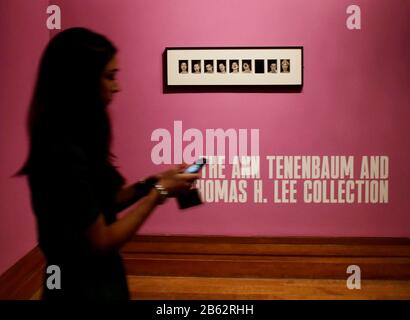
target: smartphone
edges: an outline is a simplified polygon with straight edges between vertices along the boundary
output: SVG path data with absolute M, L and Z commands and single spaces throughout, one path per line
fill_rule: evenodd
M 187 173 L 198 173 L 201 169 L 206 163 L 206 159 L 204 158 L 199 158 L 195 163 L 191 165 L 187 168 L 186 168 L 184 172 Z
M 176 198 L 180 209 L 185 209 L 193 207 L 202 204 L 202 200 L 201 199 L 198 191 L 196 188 L 192 188 L 182 195 Z M 202 167 L 206 164 L 206 159 L 204 158 L 200 158 L 193 164 L 188 167 L 183 171 L 186 173 L 196 173 L 200 171 Z

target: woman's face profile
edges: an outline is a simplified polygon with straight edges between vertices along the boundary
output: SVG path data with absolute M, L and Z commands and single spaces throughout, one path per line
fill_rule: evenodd
M 115 55 L 109 62 L 106 66 L 103 72 L 102 77 L 102 93 L 103 99 L 106 105 L 110 104 L 113 98 L 114 94 L 120 91 L 120 89 L 118 81 L 116 77 L 118 70 L 119 72 L 117 58 Z

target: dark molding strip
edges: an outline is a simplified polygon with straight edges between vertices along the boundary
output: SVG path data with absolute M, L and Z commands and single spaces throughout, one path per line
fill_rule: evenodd
M 237 255 L 283 256 L 330 256 L 385 257 L 389 256 L 394 257 L 410 257 L 410 238 L 328 238 L 306 237 L 275 238 L 261 237 L 233 237 L 211 236 L 136 236 L 121 250 L 125 254 L 148 253 L 156 253 L 165 254 L 169 253 L 182 254 L 214 254 Z

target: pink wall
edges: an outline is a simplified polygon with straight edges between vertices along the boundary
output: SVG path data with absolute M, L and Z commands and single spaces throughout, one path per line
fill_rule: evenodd
M 85 26 L 108 35 L 120 49 L 122 92 L 112 106 L 115 135 L 115 148 L 123 172 L 130 181 L 157 170 L 150 160 L 150 152 L 154 144 L 150 142 L 151 131 L 162 127 L 171 130 L 174 120 L 182 120 L 185 128 L 260 128 L 261 153 L 293 155 L 389 155 L 391 168 L 389 204 L 321 205 L 306 204 L 286 205 L 224 204 L 212 203 L 188 212 L 180 212 L 173 201 L 156 211 L 142 228 L 140 233 L 299 236 L 410 236 L 410 217 L 407 213 L 409 181 L 408 103 L 409 99 L 409 25 L 410 3 L 406 1 L 355 1 L 362 9 L 362 30 L 354 32 L 346 29 L 346 8 L 352 1 L 292 0 L 222 1 L 218 0 L 202 1 L 183 0 L 177 1 L 141 1 L 62 0 L 54 2 L 60 4 L 63 12 L 63 27 Z M 209 93 L 163 94 L 161 55 L 166 46 L 270 46 L 301 45 L 305 47 L 305 85 L 302 93 Z
M 49 38 L 49 33 L 45 25 L 46 10 L 48 1 L 42 0 L 31 1 L 21 0 L 1 0 L 0 5 L 0 37 L 1 41 L 0 64 L 1 75 L 0 96 L 1 105 L 0 112 L 0 211 L 1 218 L 0 227 L 0 274 L 36 245 L 35 224 L 29 200 L 29 194 L 25 179 L 11 177 L 25 159 L 27 151 L 27 139 L 25 125 L 25 118 L 36 72 L 38 60 L 43 49 Z
M 121 0 L 56 0 L 52 2 L 62 7 L 62 27 L 84 26 L 107 35 L 119 48 L 122 90 L 111 107 L 115 138 L 114 152 L 118 155 L 120 168 L 130 182 L 159 169 L 151 163 L 150 153 L 154 144 L 150 140 L 151 132 L 160 127 L 172 130 L 173 120 L 182 120 L 185 128 L 237 128 L 260 128 L 261 155 L 388 155 L 390 159 L 390 204 L 318 205 L 299 203 L 295 205 L 261 204 L 210 204 L 185 212 L 180 212 L 172 200 L 152 214 L 139 232 L 143 234 L 267 235 L 272 236 L 361 236 L 410 237 L 410 217 L 407 212 L 410 175 L 407 170 L 410 156 L 408 135 L 409 69 L 409 29 L 410 1 L 398 0 L 354 1 L 362 10 L 362 31 L 348 31 L 345 25 L 347 7 L 352 1 L 290 0 L 221 1 L 163 0 L 149 1 Z M 302 93 L 204 93 L 162 94 L 162 53 L 166 46 L 293 46 L 305 46 L 305 84 Z M 3 213 L 11 229 L 17 222 L 25 225 L 15 227 L 29 236 L 20 239 L 4 230 L 2 245 L 16 239 L 32 244 L 33 232 L 26 187 L 20 182 L 13 182 L 14 190 L 2 179 L 2 196 L 13 201 L 2 201 Z M 7 149 L 7 174 L 21 160 L 25 150 L 22 122 L 30 85 L 28 80 L 24 85 L 24 95 L 14 97 L 7 136 L 3 135 L 1 147 Z M 29 65 L 24 70 L 30 77 L 42 42 L 13 44 L 9 54 L 27 46 L 33 53 L 23 62 Z M 8 31 L 7 38 L 20 35 L 21 29 Z M 11 79 L 22 79 L 10 70 Z M 11 219 L 16 211 L 23 219 Z M 30 6 L 25 2 L 23 10 L 29 12 Z M 12 68 L 24 68 L 21 64 L 12 64 Z

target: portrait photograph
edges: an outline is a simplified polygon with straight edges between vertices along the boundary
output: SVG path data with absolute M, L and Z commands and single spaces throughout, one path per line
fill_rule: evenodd
M 290 73 L 290 60 L 288 59 L 281 59 L 281 73 Z
M 242 72 L 245 73 L 252 73 L 252 67 L 251 69 L 252 61 L 248 59 L 244 60 L 242 60 Z
M 200 74 L 201 72 L 201 60 L 192 60 L 191 65 L 192 63 L 192 68 L 191 72 L 194 74 Z
M 179 63 L 179 69 L 178 67 L 179 73 L 186 74 L 188 73 L 188 60 L 180 60 Z
M 271 73 L 277 73 L 277 59 L 269 59 L 267 65 L 268 63 L 268 71 L 266 72 Z
M 217 60 L 217 71 L 218 73 L 222 73 L 222 74 L 226 73 L 226 60 Z
M 205 69 L 205 73 L 214 73 L 214 61 L 212 60 L 206 60 L 204 61 Z

